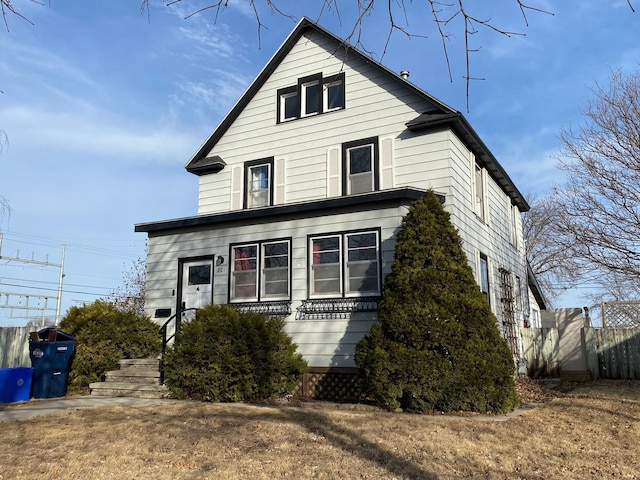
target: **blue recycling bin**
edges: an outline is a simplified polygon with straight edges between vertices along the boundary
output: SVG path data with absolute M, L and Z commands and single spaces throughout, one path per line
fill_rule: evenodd
M 37 339 L 32 338 L 29 343 L 29 349 L 33 372 L 31 386 L 32 384 L 31 394 L 32 398 L 53 398 L 66 396 L 68 373 L 70 361 L 75 349 L 75 341 L 73 336 L 54 328 L 46 328 L 37 332 Z
M 0 368 L 0 403 L 10 403 L 24 401 L 28 401 L 30 397 L 31 384 L 32 380 L 32 368 L 24 367 L 17 367 L 13 368 Z

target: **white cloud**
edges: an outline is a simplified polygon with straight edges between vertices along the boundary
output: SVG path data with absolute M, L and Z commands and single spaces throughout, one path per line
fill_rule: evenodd
M 13 146 L 20 146 L 20 151 L 33 150 L 44 152 L 53 149 L 75 154 L 86 155 L 85 159 L 95 155 L 112 157 L 115 161 L 132 160 L 136 163 L 146 163 L 150 161 L 158 163 L 183 163 L 192 152 L 193 148 L 201 142 L 200 135 L 184 128 L 135 123 L 112 113 L 96 110 L 51 111 L 35 106 L 14 106 L 0 110 L 0 117 L 12 119 L 5 128 Z

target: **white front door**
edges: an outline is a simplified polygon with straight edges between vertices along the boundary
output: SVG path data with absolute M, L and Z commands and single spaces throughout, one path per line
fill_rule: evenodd
M 181 308 L 183 310 L 191 308 L 200 308 L 212 303 L 213 273 L 213 261 L 211 257 L 210 259 L 185 261 L 182 265 Z M 191 312 L 186 316 L 193 316 Z

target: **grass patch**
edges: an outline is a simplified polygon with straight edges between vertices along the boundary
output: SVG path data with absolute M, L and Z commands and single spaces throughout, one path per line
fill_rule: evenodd
M 485 420 L 491 417 L 400 414 L 396 413 L 232 404 L 213 404 L 188 401 L 170 401 L 165 404 L 135 408 L 101 407 L 71 411 L 0 424 L 0 479 L 71 478 L 237 479 L 310 478 L 335 479 L 437 479 L 482 478 L 495 479 L 640 478 L 640 382 L 597 382 L 577 387 L 543 405 L 503 421 Z

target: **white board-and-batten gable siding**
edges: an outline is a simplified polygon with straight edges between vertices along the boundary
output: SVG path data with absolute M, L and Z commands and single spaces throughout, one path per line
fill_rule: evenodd
M 291 239 L 291 302 L 292 314 L 285 318 L 285 329 L 311 366 L 324 367 L 354 367 L 355 344 L 368 332 L 376 317 L 374 312 L 353 313 L 350 318 L 336 318 L 330 315 L 323 318 L 296 318 L 296 310 L 308 296 L 308 236 L 363 230 L 379 230 L 383 276 L 390 272 L 395 246 L 395 235 L 403 217 L 408 210 L 408 206 L 400 205 L 349 212 L 339 212 L 315 217 L 280 219 L 276 223 L 266 220 L 257 224 L 234 223 L 214 228 L 201 228 L 169 234 L 150 234 L 148 239 L 146 311 L 152 317 L 156 309 L 171 309 L 172 313 L 176 312 L 177 270 L 179 259 L 194 257 L 224 257 L 224 265 L 229 265 L 229 245 L 277 239 Z M 215 268 L 213 280 L 213 303 L 226 304 L 229 298 L 229 268 Z M 165 319 L 155 319 L 159 324 L 163 323 Z
M 275 190 L 274 204 L 304 202 L 336 195 L 329 187 L 328 156 L 333 149 L 340 157 L 342 143 L 378 136 L 381 159 L 381 189 L 394 187 L 392 157 L 396 139 L 406 130 L 405 124 L 419 113 L 433 107 L 427 100 L 392 79 L 376 65 L 352 54 L 345 57 L 332 40 L 311 29 L 304 34 L 292 48 L 289 53 L 258 90 L 251 100 L 217 142 L 208 154 L 220 156 L 228 164 L 221 173 L 200 176 L 198 214 L 207 214 L 223 212 L 241 208 L 234 185 L 243 187 L 244 162 L 271 157 L 280 162 L 274 166 L 275 174 L 284 180 Z M 319 73 L 327 77 L 341 72 L 345 73 L 345 109 L 281 123 L 277 123 L 277 90 L 297 84 L 299 78 Z

